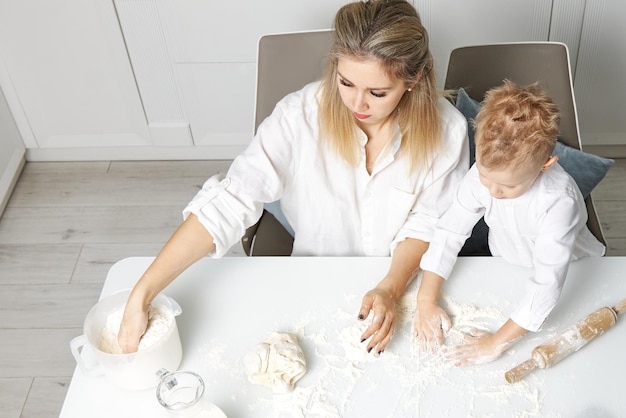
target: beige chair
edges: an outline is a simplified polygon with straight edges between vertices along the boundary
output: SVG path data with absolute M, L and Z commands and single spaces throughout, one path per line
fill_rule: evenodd
M 320 79 L 323 73 L 331 40 L 332 30 L 297 32 L 265 35 L 260 38 L 258 46 L 255 122 L 254 126 L 255 132 L 261 122 L 270 115 L 278 101 L 288 94 L 301 88 L 308 83 Z M 259 221 L 247 230 L 241 242 L 247 255 L 260 256 L 278 256 L 291 254 L 294 238 L 278 219 L 283 220 L 279 215 L 275 216 L 265 209 Z M 270 210 L 278 204 L 266 206 Z
M 579 132 L 577 115 L 567 47 L 563 44 L 554 42 L 530 42 L 526 43 L 509 43 L 473 46 L 458 48 L 451 52 L 444 88 L 454 90 L 463 87 L 471 98 L 477 101 L 482 101 L 486 91 L 502 83 L 505 78 L 519 84 L 526 85 L 538 81 L 546 91 L 560 107 L 561 117 L 559 141 L 571 147 L 582 150 Z M 587 196 L 586 201 L 588 216 L 588 227 L 598 240 L 607 245 L 591 196 Z
M 451 54 L 445 84 L 445 89 L 457 89 L 463 86 L 474 100 L 480 101 L 488 89 L 501 83 L 505 77 L 523 85 L 539 80 L 560 107 L 562 113 L 560 141 L 572 147 L 582 149 L 579 137 L 576 111 L 573 93 L 567 48 L 562 43 L 521 43 L 486 45 L 454 49 Z M 264 35 L 260 40 L 258 47 L 255 128 L 270 114 L 278 101 L 287 94 L 321 77 L 331 39 L 332 30 Z M 276 216 L 265 209 L 259 221 L 248 229 L 241 242 L 247 255 L 291 255 L 293 236 L 283 225 L 279 210 Z M 601 242 L 606 243 L 591 197 L 585 199 L 589 216 L 588 224 L 591 231 Z M 461 255 L 488 255 L 474 251 L 466 252 L 462 250 Z M 470 239 L 479 239 L 482 232 L 476 230 Z M 266 206 L 271 210 L 275 204 Z

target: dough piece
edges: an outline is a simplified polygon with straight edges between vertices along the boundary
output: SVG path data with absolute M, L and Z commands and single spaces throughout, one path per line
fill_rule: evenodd
M 253 383 L 264 385 L 272 389 L 274 393 L 287 393 L 293 391 L 297 380 L 301 378 L 306 372 L 306 364 L 304 354 L 295 337 L 290 334 L 273 332 L 264 342 L 257 345 L 254 350 L 247 353 L 244 359 L 244 364 L 249 380 Z

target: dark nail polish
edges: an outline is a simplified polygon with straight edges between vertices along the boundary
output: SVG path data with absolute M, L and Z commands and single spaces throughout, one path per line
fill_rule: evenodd
M 382 354 L 384 352 L 384 348 L 383 350 L 378 351 L 378 355 Z
M 366 351 L 369 353 L 372 351 L 373 347 L 371 347 Z
M 358 317 L 359 320 L 363 320 L 364 319 L 364 315 L 363 314 L 359 314 Z
M 361 344 L 362 343 L 367 340 L 364 338 L 361 340 Z

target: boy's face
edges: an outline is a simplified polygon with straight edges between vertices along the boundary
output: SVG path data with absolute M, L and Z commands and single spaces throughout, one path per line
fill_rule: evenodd
M 512 168 L 506 167 L 494 169 L 488 169 L 476 163 L 481 183 L 488 189 L 491 196 L 497 199 L 510 199 L 519 197 L 529 189 L 543 170 L 543 166 L 537 166 Z

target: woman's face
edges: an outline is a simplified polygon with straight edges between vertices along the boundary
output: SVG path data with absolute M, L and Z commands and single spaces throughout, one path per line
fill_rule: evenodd
M 340 58 L 337 65 L 337 81 L 339 92 L 343 102 L 352 112 L 359 126 L 380 124 L 386 121 L 388 117 L 395 109 L 406 90 L 405 84 L 402 80 L 390 79 L 378 62 L 369 60 L 358 60 L 350 58 Z

